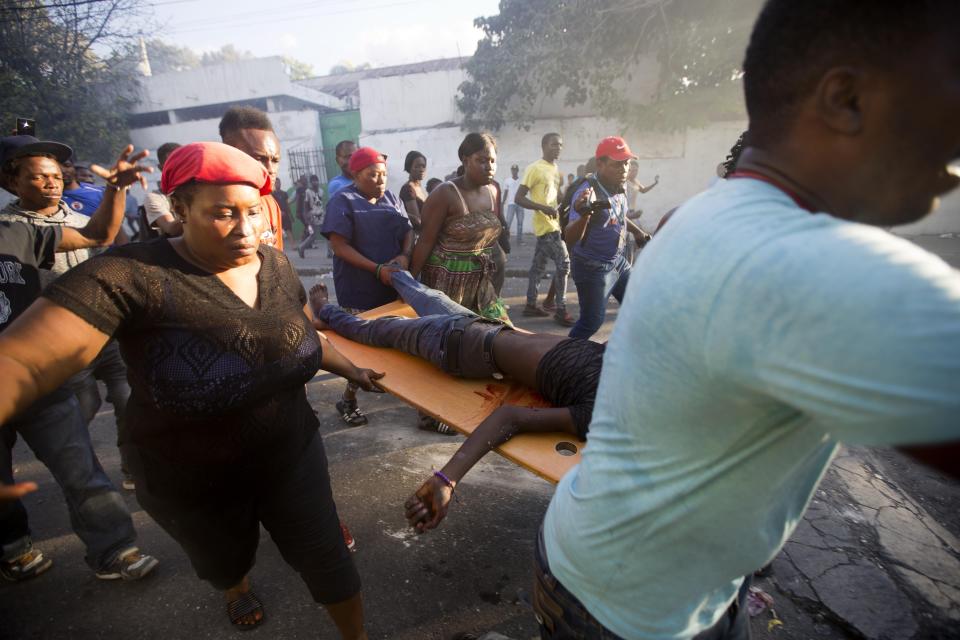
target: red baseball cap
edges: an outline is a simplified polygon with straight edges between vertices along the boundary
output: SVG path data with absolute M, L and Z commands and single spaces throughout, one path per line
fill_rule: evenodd
M 382 163 L 386 163 L 387 156 L 370 147 L 360 147 L 354 151 L 349 160 L 349 171 L 354 174 L 373 164 Z
M 270 177 L 262 165 L 250 156 L 235 148 L 219 142 L 196 142 L 179 147 L 168 156 L 163 168 L 161 182 L 161 191 L 165 194 L 170 194 L 178 187 L 191 181 L 213 184 L 247 184 L 258 189 L 261 195 L 270 194 L 272 187 Z
M 595 157 L 598 159 L 602 157 L 608 157 L 616 161 L 621 161 L 631 159 L 636 159 L 637 157 L 630 149 L 623 137 L 611 136 L 601 140 L 596 149 Z

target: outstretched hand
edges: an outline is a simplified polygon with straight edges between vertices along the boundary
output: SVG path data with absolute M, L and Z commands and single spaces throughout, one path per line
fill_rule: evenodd
M 410 525 L 419 533 L 436 528 L 446 515 L 454 490 L 435 476 L 431 476 L 421 486 L 412 497 L 405 502 L 405 515 Z
M 354 373 L 347 379 L 354 383 L 365 391 L 379 393 L 383 393 L 386 391 L 375 381 L 384 377 L 384 372 L 377 372 L 371 369 L 366 369 L 356 368 Z
M 112 168 L 106 169 L 96 164 L 90 165 L 90 170 L 106 181 L 108 185 L 119 188 L 124 188 L 138 182 L 146 191 L 148 187 L 146 179 L 142 173 L 153 173 L 153 166 L 137 164 L 138 162 L 149 155 L 149 151 L 145 149 L 131 156 L 134 150 L 132 143 L 122 151 L 117 161 Z
M 29 493 L 36 491 L 38 487 L 36 483 L 32 482 L 27 482 L 10 485 L 0 484 L 0 504 L 16 500 L 24 496 Z

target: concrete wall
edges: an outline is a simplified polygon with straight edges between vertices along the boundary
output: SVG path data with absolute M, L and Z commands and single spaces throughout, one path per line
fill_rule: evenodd
M 459 86 L 466 78 L 466 72 L 461 69 L 448 70 L 366 79 L 359 81 L 362 126 L 365 131 L 395 130 L 422 127 L 430 127 L 444 123 L 459 122 L 462 118 L 457 109 L 455 100 Z
M 146 113 L 179 109 L 280 95 L 294 96 L 324 107 L 336 109 L 344 108 L 341 100 L 324 93 L 292 82 L 280 57 L 268 57 L 202 67 L 194 70 L 165 73 L 141 79 L 141 95 L 139 103 L 132 109 L 133 113 Z
M 289 163 L 286 153 L 294 149 L 319 147 L 321 143 L 320 119 L 317 111 L 306 111 L 271 112 L 269 116 L 281 144 L 282 156 L 279 174 L 285 188 L 292 186 L 293 181 L 289 173 Z M 218 130 L 219 118 L 202 120 L 131 130 L 131 141 L 137 149 L 145 148 L 150 150 L 154 158 L 157 147 L 167 142 L 175 142 L 183 144 L 200 141 L 220 141 Z M 155 173 L 147 177 L 152 184 L 159 180 L 159 175 Z
M 745 122 L 716 123 L 706 128 L 671 134 L 655 132 L 623 130 L 618 124 L 599 118 L 539 119 L 529 132 L 509 126 L 497 132 L 498 150 L 497 178 L 501 180 L 510 176 L 509 167 L 516 162 L 522 168 L 540 157 L 540 139 L 544 132 L 555 131 L 563 135 L 565 147 L 558 164 L 564 175 L 576 172 L 576 168 L 594 154 L 597 142 L 606 135 L 624 135 L 631 147 L 640 157 L 640 181 L 648 185 L 658 173 L 661 178 L 658 187 L 639 198 L 639 205 L 645 212 L 642 218 L 643 226 L 652 227 L 665 212 L 707 187 L 714 176 L 717 164 L 723 160 L 745 126 Z M 373 146 L 388 155 L 389 188 L 397 191 L 408 176 L 402 171 L 404 155 L 410 150 L 416 149 L 428 157 L 428 176 L 441 178 L 455 169 L 459 164 L 456 151 L 465 134 L 458 126 L 439 128 L 428 128 L 387 133 L 361 133 L 361 144 Z

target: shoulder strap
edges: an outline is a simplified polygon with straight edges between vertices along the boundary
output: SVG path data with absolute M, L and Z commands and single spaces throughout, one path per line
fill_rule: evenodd
M 453 181 L 447 181 L 455 190 L 463 206 L 464 213 L 469 215 L 469 209 L 460 189 Z
M 609 201 L 609 198 L 605 189 L 601 187 L 595 176 L 591 174 L 591 175 L 585 177 L 585 179 L 590 185 L 593 190 L 596 197 L 605 201 Z

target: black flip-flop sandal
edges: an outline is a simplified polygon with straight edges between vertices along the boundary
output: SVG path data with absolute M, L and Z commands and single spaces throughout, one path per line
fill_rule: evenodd
M 237 599 L 227 603 L 227 610 L 228 616 L 232 625 L 240 630 L 249 630 L 257 627 L 263 623 L 265 619 L 265 614 L 257 621 L 253 623 L 245 623 L 241 622 L 242 618 L 259 610 L 263 613 L 263 605 L 252 590 L 242 594 Z

